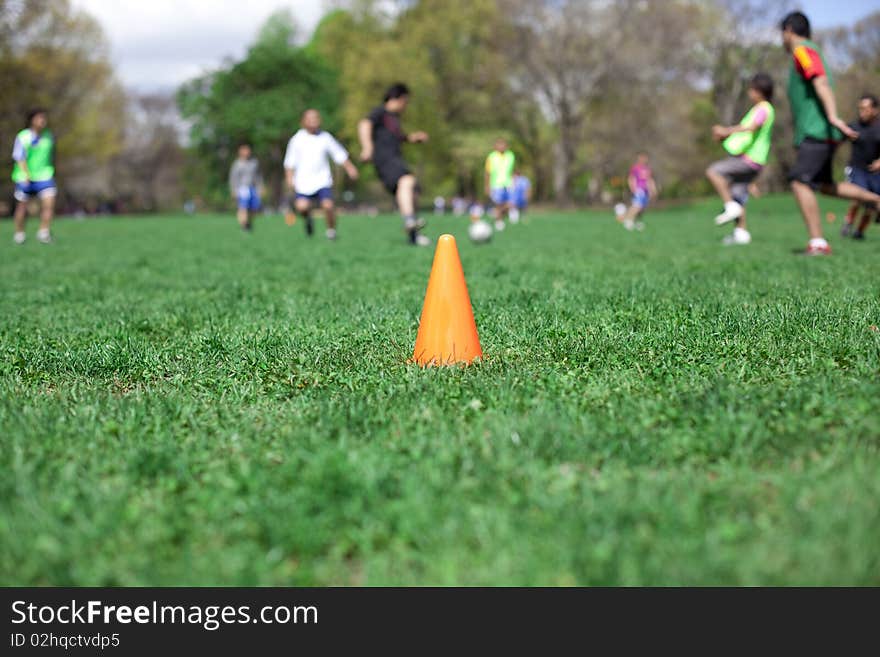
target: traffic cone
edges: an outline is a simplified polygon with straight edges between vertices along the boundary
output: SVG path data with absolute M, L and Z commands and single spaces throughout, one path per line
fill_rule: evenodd
M 439 237 L 426 293 L 412 360 L 422 366 L 470 363 L 476 358 L 483 357 L 462 267 L 454 237 L 447 234 Z

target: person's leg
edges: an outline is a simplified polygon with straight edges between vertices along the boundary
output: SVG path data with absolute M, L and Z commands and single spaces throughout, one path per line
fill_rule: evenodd
M 40 225 L 37 235 L 38 240 L 47 244 L 51 239 L 50 226 L 54 216 L 55 198 L 54 194 L 42 196 L 40 200 L 41 204 Z
M 25 228 L 27 216 L 27 200 L 18 200 L 14 212 L 14 241 L 19 244 L 23 244 L 25 240 Z
M 303 217 L 305 230 L 307 235 L 310 236 L 313 234 L 313 223 L 311 215 L 311 210 L 312 204 L 309 198 L 301 196 L 298 196 L 295 201 L 295 211 Z
M 873 206 L 877 209 L 880 209 L 880 195 L 874 193 L 849 182 L 840 182 L 842 183 L 823 184 L 820 189 L 822 193 L 828 195 L 855 201 Z
M 414 175 L 407 173 L 398 180 L 396 192 L 396 198 L 399 210 L 404 219 L 415 218 L 415 199 L 416 179 Z
M 336 238 L 336 224 L 335 205 L 332 198 L 324 198 L 321 202 L 321 207 L 324 213 L 326 224 L 326 237 L 331 240 Z
M 810 239 L 815 239 L 819 240 L 824 239 L 822 231 L 819 205 L 815 194 L 812 188 L 807 184 L 797 181 L 791 181 L 791 188 L 804 220 Z
M 240 206 L 237 211 L 237 220 L 241 228 L 245 230 L 249 227 L 248 213 L 247 207 L 242 207 Z
M 729 181 L 726 176 L 718 172 L 716 163 L 707 168 L 705 175 L 722 200 L 725 204 L 733 201 L 733 197 L 731 193 Z

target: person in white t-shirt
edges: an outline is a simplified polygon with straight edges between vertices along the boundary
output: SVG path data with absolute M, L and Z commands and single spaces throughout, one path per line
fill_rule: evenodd
M 327 226 L 326 235 L 329 240 L 336 239 L 336 227 L 335 204 L 333 198 L 333 178 L 329 160 L 343 166 L 348 176 L 355 181 L 358 177 L 358 170 L 352 162 L 346 149 L 328 132 L 321 130 L 321 115 L 316 109 L 308 109 L 303 114 L 301 120 L 301 128 L 289 141 L 284 161 L 287 185 L 295 192 L 294 208 L 296 212 L 302 214 L 307 235 L 313 235 L 312 209 L 318 205 L 323 210 Z

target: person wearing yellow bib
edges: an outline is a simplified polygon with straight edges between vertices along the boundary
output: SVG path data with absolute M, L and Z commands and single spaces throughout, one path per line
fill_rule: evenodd
M 513 152 L 509 150 L 507 142 L 504 138 L 499 138 L 495 141 L 494 149 L 486 159 L 485 168 L 485 190 L 494 205 L 495 230 L 502 231 L 505 227 L 504 218 L 509 212 L 512 206 L 513 176 L 515 165 L 515 157 Z
M 716 225 L 721 226 L 733 221 L 738 222 L 732 234 L 724 239 L 725 244 L 742 245 L 751 243 L 751 236 L 747 229 L 745 208 L 749 195 L 749 188 L 761 173 L 769 158 L 775 114 L 772 100 L 774 87 L 772 78 L 764 73 L 758 73 L 750 81 L 748 96 L 753 105 L 737 126 L 712 126 L 712 137 L 721 142 L 729 156 L 714 163 L 707 168 L 706 175 L 724 203 L 724 211 L 715 218 Z
M 12 154 L 14 163 L 12 179 L 15 185 L 15 198 L 17 202 L 14 215 L 15 232 L 14 237 L 15 244 L 23 244 L 26 238 L 25 229 L 28 202 L 34 198 L 38 198 L 41 206 L 41 222 L 36 238 L 43 243 L 51 243 L 50 227 L 54 212 L 54 203 L 57 190 L 54 178 L 54 156 L 55 144 L 53 135 L 47 128 L 47 110 L 38 108 L 29 112 L 27 118 L 27 127 L 18 133 L 15 140 Z

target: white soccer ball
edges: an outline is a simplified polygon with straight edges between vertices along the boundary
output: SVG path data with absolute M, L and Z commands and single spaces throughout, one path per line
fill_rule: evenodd
M 493 231 L 489 223 L 481 220 L 480 221 L 472 222 L 468 229 L 468 234 L 471 240 L 475 243 L 480 244 L 489 242 L 491 239 Z
M 617 203 L 614 208 L 615 213 L 617 217 L 623 216 L 626 212 L 626 206 L 622 203 Z

